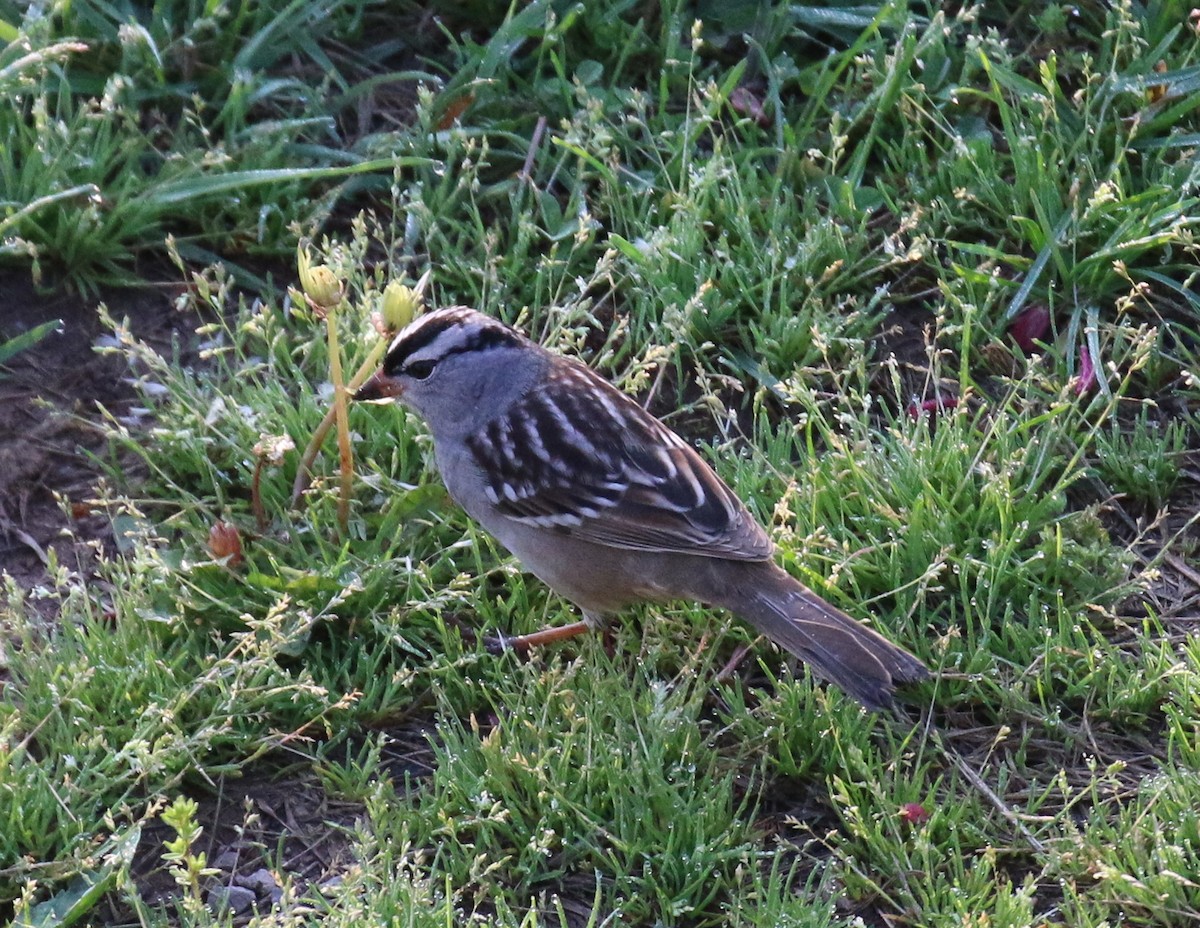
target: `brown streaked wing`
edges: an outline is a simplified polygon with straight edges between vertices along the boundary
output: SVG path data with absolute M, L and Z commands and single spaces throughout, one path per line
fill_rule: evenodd
M 676 552 L 741 560 L 769 559 L 774 544 L 737 497 L 686 442 L 587 367 L 561 358 L 548 381 L 470 439 L 468 446 L 489 479 L 489 498 L 513 519 L 557 529 L 598 544 L 649 551 Z

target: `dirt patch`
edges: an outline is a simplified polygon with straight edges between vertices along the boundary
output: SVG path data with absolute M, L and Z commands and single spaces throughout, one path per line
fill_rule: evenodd
M 45 581 L 50 558 L 88 576 L 94 564 L 96 547 L 111 550 L 113 532 L 106 517 L 92 514 L 88 505 L 108 451 L 106 437 L 99 425 L 103 409 L 118 417 L 127 416 L 138 400 L 124 357 L 96 350 L 108 333 L 96 310 L 101 299 L 65 294 L 40 294 L 24 274 L 9 272 L 0 275 L 4 312 L 0 320 L 0 339 L 14 336 L 48 320 L 62 319 L 61 330 L 16 356 L 0 373 L 0 569 L 12 576 L 21 588 L 31 589 Z M 108 292 L 101 297 L 117 318 L 128 317 L 132 333 L 153 346 L 167 350 L 175 338 L 187 343 L 196 322 L 173 308 L 173 293 L 159 287 Z M 134 461 L 121 461 L 122 468 L 135 467 Z
M 194 851 L 205 853 L 207 864 L 218 873 L 204 880 L 205 900 L 212 909 L 228 908 L 237 917 L 280 906 L 287 886 L 301 890 L 325 885 L 340 878 L 353 863 L 350 834 L 353 824 L 364 812 L 361 804 L 332 797 L 310 771 L 278 776 L 262 774 L 218 783 L 215 792 L 198 798 L 197 822 L 204 832 Z M 182 892 L 161 859 L 167 843 L 175 838 L 175 832 L 158 819 L 144 828 L 131 872 L 143 901 L 153 907 L 170 906 Z M 115 906 L 109 923 L 129 923 L 128 913 Z
M 274 908 L 286 908 L 293 899 L 319 896 L 336 886 L 356 863 L 354 830 L 366 814 L 363 803 L 334 795 L 309 766 L 270 770 L 262 766 L 241 778 L 225 779 L 193 795 L 199 805 L 194 819 L 204 831 L 193 851 L 205 853 L 208 866 L 217 872 L 203 881 L 204 902 L 213 910 L 227 909 L 237 925 Z M 430 765 L 435 728 L 431 717 L 417 717 L 386 728 L 379 760 L 381 772 L 386 772 L 399 795 L 417 786 L 433 771 Z M 158 819 L 145 826 L 130 872 L 142 901 L 169 913 L 182 892 L 163 862 L 164 845 L 176 837 L 173 830 Z M 99 915 L 105 924 L 135 924 L 137 915 L 115 895 L 107 900 L 108 911 Z M 353 761 L 374 734 L 354 735 L 345 744 L 345 752 L 332 751 L 331 764 Z

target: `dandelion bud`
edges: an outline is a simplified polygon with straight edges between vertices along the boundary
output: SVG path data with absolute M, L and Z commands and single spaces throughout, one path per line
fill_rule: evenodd
M 388 332 L 396 332 L 407 326 L 421 308 L 422 298 L 415 290 L 396 281 L 391 281 L 384 290 L 382 302 L 382 316 L 384 325 Z
M 341 302 L 343 291 L 342 283 L 332 269 L 325 265 L 312 265 L 308 252 L 304 246 L 299 246 L 297 254 L 298 277 L 302 288 L 310 304 L 322 315 L 325 310 L 334 308 Z
M 307 297 L 318 307 L 326 310 L 334 308 L 341 302 L 343 288 L 341 282 L 332 269 L 325 265 L 317 265 L 308 269 L 307 274 L 301 273 L 301 284 Z

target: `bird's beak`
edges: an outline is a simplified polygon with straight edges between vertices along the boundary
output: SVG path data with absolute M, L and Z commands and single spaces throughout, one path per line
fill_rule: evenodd
M 403 392 L 403 387 L 399 380 L 386 374 L 381 369 L 374 374 L 355 392 L 353 399 L 357 401 L 383 401 L 395 399 L 401 396 Z

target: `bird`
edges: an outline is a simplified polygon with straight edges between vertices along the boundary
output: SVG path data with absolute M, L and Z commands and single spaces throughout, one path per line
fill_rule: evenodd
M 688 442 L 581 361 L 550 351 L 501 321 L 465 306 L 448 306 L 419 315 L 393 338 L 379 367 L 354 394 L 356 401 L 398 401 L 423 419 L 432 437 L 436 464 L 449 495 L 539 579 L 582 610 L 582 620 L 506 640 L 513 649 L 525 650 L 605 627 L 614 615 L 639 602 L 695 601 L 728 610 L 873 711 L 891 708 L 897 686 L 925 680 L 930 672 L 918 658 L 826 601 L 774 563 L 774 542 L 735 493 Z

